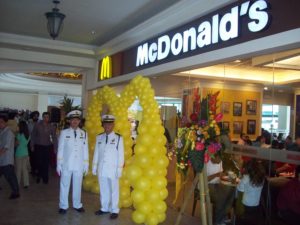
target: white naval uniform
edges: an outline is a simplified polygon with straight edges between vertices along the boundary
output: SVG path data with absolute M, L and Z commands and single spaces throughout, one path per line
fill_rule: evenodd
M 73 207 L 78 209 L 82 207 L 81 199 L 81 195 L 82 179 L 84 171 L 87 172 L 89 164 L 88 159 L 88 140 L 87 133 L 83 130 L 79 128 L 76 129 L 76 139 L 75 136 L 74 129 L 70 128 L 61 131 L 58 147 L 57 160 L 57 168 L 61 167 L 60 191 L 60 195 L 59 208 L 63 209 L 67 209 L 69 207 L 68 202 L 68 197 L 71 179 L 72 177 L 73 183 L 73 194 L 72 192 Z
M 119 209 L 118 205 L 119 201 L 119 179 L 121 176 L 124 163 L 124 151 L 123 138 L 118 134 L 111 132 L 110 134 L 106 135 L 106 133 L 99 134 L 96 138 L 95 150 L 93 160 L 93 173 L 97 172 L 100 188 L 100 194 L 101 210 L 105 212 L 119 213 Z M 107 135 L 107 144 L 106 141 L 106 137 Z

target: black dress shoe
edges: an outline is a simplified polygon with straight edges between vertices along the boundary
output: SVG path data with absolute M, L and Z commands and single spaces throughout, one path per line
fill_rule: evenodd
M 110 212 L 105 212 L 101 210 L 99 210 L 95 212 L 95 215 L 101 215 L 109 213 Z
M 76 211 L 80 213 L 84 213 L 85 211 L 83 207 L 79 208 L 74 208 Z
M 18 194 L 12 193 L 9 198 L 10 199 L 16 199 L 20 197 L 20 194 Z
M 113 213 L 110 215 L 110 219 L 114 219 L 118 218 L 118 214 L 117 213 Z
M 65 209 L 60 208 L 58 212 L 60 214 L 66 214 L 67 210 Z

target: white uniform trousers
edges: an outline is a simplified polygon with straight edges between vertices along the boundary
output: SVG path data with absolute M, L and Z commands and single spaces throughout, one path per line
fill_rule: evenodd
M 78 209 L 82 207 L 81 198 L 81 193 L 82 183 L 83 173 L 78 171 L 73 171 L 63 170 L 61 175 L 60 184 L 60 195 L 59 208 L 64 209 L 68 209 L 69 205 L 68 202 L 68 198 L 71 180 L 72 177 L 72 192 L 73 190 L 72 197 L 73 207 Z
M 104 177 L 100 177 L 99 175 L 98 180 L 99 178 L 100 190 L 100 196 L 101 210 L 104 212 L 119 213 L 119 205 L 118 207 L 119 199 L 119 179 L 115 179 Z

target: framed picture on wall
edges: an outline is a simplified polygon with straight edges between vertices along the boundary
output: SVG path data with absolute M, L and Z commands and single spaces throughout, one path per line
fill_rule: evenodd
M 256 115 L 257 107 L 257 101 L 255 100 L 247 100 L 246 103 L 246 114 L 249 115 Z
M 247 123 L 247 134 L 252 135 L 254 135 L 256 132 L 256 120 L 248 120 Z
M 241 121 L 236 121 L 234 122 L 233 123 L 233 134 L 241 134 L 243 131 L 243 122 Z
M 225 114 L 229 114 L 230 112 L 230 102 L 221 102 L 221 113 Z
M 222 129 L 227 130 L 229 130 L 229 125 L 231 124 L 227 121 L 223 121 L 222 124 Z
M 242 102 L 233 102 L 233 116 L 242 116 Z

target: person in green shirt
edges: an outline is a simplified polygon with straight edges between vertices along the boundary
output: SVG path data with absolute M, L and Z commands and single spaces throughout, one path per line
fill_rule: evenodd
M 19 185 L 20 185 L 21 181 L 21 177 L 23 174 L 23 180 L 24 188 L 28 188 L 29 184 L 29 164 L 28 147 L 28 143 L 30 139 L 28 127 L 25 121 L 20 121 L 19 125 L 19 131 L 16 136 L 16 140 L 17 144 L 15 155 L 16 159 L 16 169 L 17 177 Z

